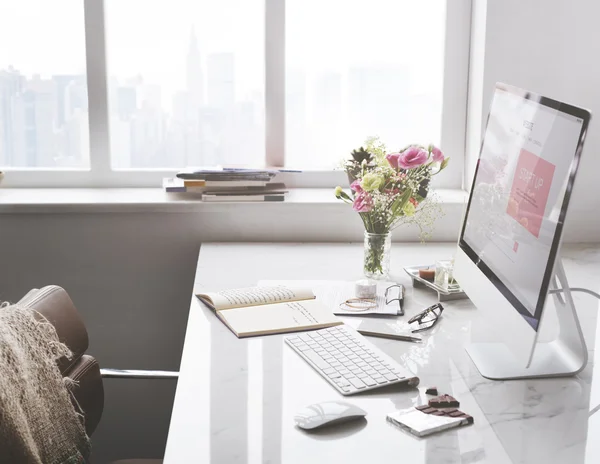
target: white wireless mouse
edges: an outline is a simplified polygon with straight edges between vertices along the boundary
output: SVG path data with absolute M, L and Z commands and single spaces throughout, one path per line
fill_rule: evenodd
M 330 401 L 311 405 L 304 408 L 295 415 L 294 419 L 298 427 L 308 430 L 362 418 L 367 415 L 366 411 L 350 403 L 339 401 Z

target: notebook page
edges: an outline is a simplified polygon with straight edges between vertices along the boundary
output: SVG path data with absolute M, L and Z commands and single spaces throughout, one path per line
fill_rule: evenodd
M 295 288 L 278 285 L 276 286 L 264 286 L 222 290 L 218 292 L 211 292 L 196 294 L 199 298 L 207 302 L 217 310 L 270 304 L 288 301 L 311 299 L 315 298 L 313 292 L 308 288 Z
M 341 322 L 324 306 L 316 300 L 306 300 L 258 306 L 231 309 L 219 312 L 220 317 L 240 336 L 256 335 L 270 333 L 279 333 L 326 325 L 336 325 Z

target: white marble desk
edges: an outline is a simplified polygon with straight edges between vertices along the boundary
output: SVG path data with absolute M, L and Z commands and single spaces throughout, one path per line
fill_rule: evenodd
M 580 375 L 570 378 L 498 382 L 482 378 L 464 350 L 464 345 L 473 338 L 494 334 L 469 301 L 445 303 L 443 318 L 420 345 L 374 338 L 369 339 L 385 352 L 406 365 L 422 379 L 419 389 L 393 388 L 345 398 L 368 411 L 367 422 L 351 423 L 310 434 L 295 428 L 292 418 L 295 412 L 307 404 L 343 398 L 285 344 L 281 335 L 239 340 L 210 312 L 192 298 L 190 313 L 165 458 L 165 464 L 210 463 L 295 463 L 299 464 L 397 462 L 412 463 L 600 463 L 600 414 L 589 415 L 600 402 L 600 378 L 593 379 L 598 301 L 586 294 L 575 294 L 578 311 L 590 353 L 590 363 Z M 360 244 L 205 244 L 201 249 L 196 279 L 197 288 L 216 289 L 254 285 L 259 280 L 357 279 L 361 277 L 362 248 Z M 458 398 L 464 411 L 474 416 L 475 425 L 419 439 L 394 428 L 385 421 L 386 413 L 425 402 L 424 387 L 433 385 Z M 407 285 L 406 319 L 435 300 L 426 290 L 413 290 L 401 267 L 447 258 L 452 254 L 454 244 L 393 244 L 392 277 Z M 569 284 L 600 291 L 600 247 L 567 247 L 563 253 Z

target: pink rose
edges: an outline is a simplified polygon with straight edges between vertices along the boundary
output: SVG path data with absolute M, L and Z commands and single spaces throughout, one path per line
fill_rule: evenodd
M 412 146 L 403 151 L 398 158 L 398 167 L 405 169 L 412 169 L 420 166 L 426 163 L 428 159 L 428 152 L 423 149 L 418 147 Z
M 391 166 L 396 169 L 399 167 L 398 161 L 400 156 L 401 156 L 401 153 L 391 153 L 386 155 L 386 159 Z
M 371 196 L 366 192 L 362 191 L 355 197 L 353 205 L 353 209 L 358 212 L 368 212 L 372 210 L 373 205 L 373 201 Z
M 363 192 L 363 189 L 360 184 L 360 182 L 357 178 L 357 180 L 354 180 L 350 186 L 351 190 L 352 190 L 355 192 L 359 193 Z
M 431 145 L 431 151 L 432 157 L 434 162 L 442 162 L 444 159 L 444 155 L 442 151 L 437 147 Z

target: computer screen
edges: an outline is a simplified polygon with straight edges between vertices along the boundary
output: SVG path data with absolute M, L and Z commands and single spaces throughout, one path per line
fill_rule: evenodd
M 551 279 L 567 207 L 578 165 L 580 153 L 590 116 L 588 111 L 498 83 L 493 98 L 461 235 L 459 246 L 534 329 L 537 330 Z

